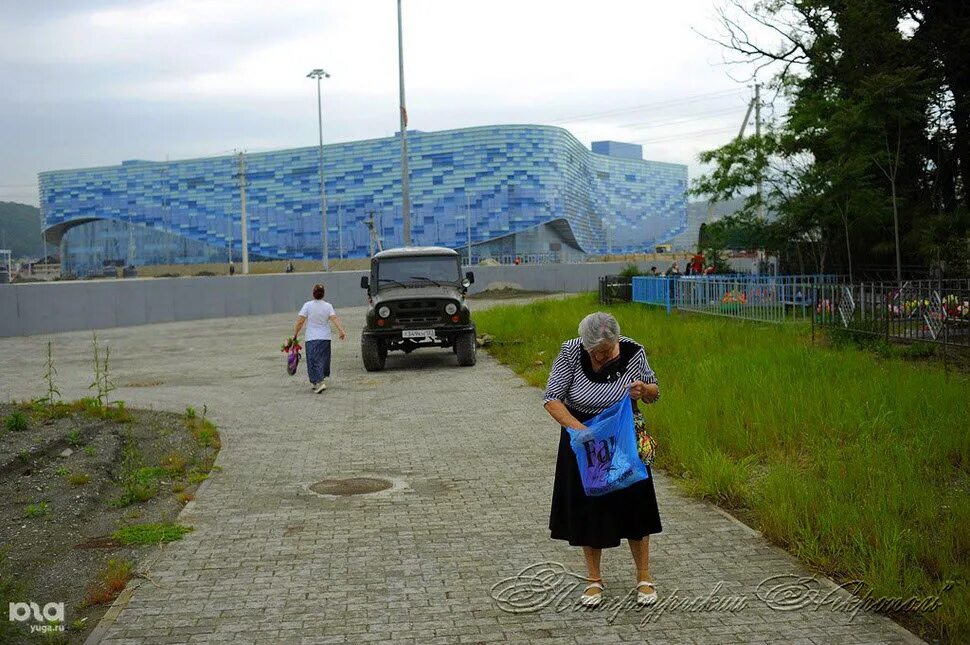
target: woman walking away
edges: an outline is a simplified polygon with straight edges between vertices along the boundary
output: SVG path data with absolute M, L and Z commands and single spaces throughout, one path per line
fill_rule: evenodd
M 544 396 L 544 407 L 562 427 L 560 436 L 550 516 L 551 537 L 583 548 L 589 581 L 580 600 L 583 605 L 592 607 L 601 604 L 603 587 L 600 565 L 602 548 L 618 547 L 622 538 L 628 541 L 636 569 L 636 596 L 638 605 L 652 604 L 658 599 L 649 571 L 649 535 L 662 531 L 651 471 L 647 465 L 648 478 L 623 489 L 600 496 L 586 496 L 567 428 L 585 430 L 584 422 L 621 400 L 629 397 L 631 407 L 637 399 L 650 404 L 659 398 L 659 388 L 655 374 L 648 364 L 643 346 L 633 340 L 620 335 L 619 323 L 610 314 L 598 312 L 586 316 L 579 325 L 580 337 L 564 342 L 551 370 Z
M 336 327 L 341 340 L 345 340 L 345 333 L 332 305 L 323 299 L 325 291 L 323 284 L 315 284 L 312 291 L 313 300 L 307 301 L 302 307 L 298 315 L 293 336 L 296 340 L 300 331 L 306 324 L 305 344 L 308 376 L 313 390 L 318 394 L 327 388 L 326 379 L 330 376 L 331 354 L 331 320 Z

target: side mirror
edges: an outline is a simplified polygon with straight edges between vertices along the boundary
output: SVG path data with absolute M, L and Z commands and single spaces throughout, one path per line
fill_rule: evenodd
M 474 274 L 472 271 L 468 271 L 465 275 L 466 279 L 469 283 L 469 284 L 473 284 L 475 281 Z
M 360 285 L 361 289 L 369 290 L 369 277 L 365 275 L 361 276 Z

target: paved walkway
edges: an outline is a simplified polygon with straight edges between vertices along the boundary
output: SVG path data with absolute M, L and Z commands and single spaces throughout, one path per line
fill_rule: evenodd
M 99 338 L 110 343 L 116 397 L 136 406 L 178 411 L 205 404 L 223 433 L 222 472 L 214 474 L 182 516 L 197 529 L 163 550 L 150 572 L 154 583 L 142 582 L 108 628 L 103 643 L 233 642 L 306 643 L 389 641 L 401 643 L 524 642 L 539 643 L 638 642 L 687 643 L 779 642 L 790 643 L 902 643 L 919 641 L 886 618 L 860 612 L 855 618 L 826 606 L 788 611 L 770 607 L 755 595 L 759 582 L 772 576 L 811 576 L 789 556 L 711 506 L 684 498 L 668 478 L 657 474 L 656 484 L 665 531 L 652 541 L 652 568 L 661 599 L 723 598 L 720 607 L 699 611 L 676 605 L 651 614 L 605 605 L 595 612 L 557 611 L 555 603 L 535 612 L 507 613 L 489 592 L 496 583 L 535 563 L 555 562 L 574 572 L 583 572 L 581 551 L 548 538 L 547 521 L 559 430 L 542 409 L 540 393 L 482 352 L 474 368 L 459 368 L 449 352 L 424 350 L 407 357 L 391 354 L 386 372 L 365 373 L 358 355 L 363 309 L 341 311 L 350 336 L 335 346 L 333 383 L 323 395 L 312 394 L 304 377 L 286 377 L 278 345 L 292 327 L 293 315 L 178 323 L 102 331 Z M 29 397 L 40 391 L 45 337 L 0 339 L 0 390 L 4 399 Z M 69 333 L 52 336 L 62 396 L 69 398 L 88 395 L 90 333 Z M 371 474 L 393 479 L 400 487 L 372 497 L 324 498 L 309 492 L 305 486 L 322 478 Z M 635 581 L 629 551 L 623 546 L 603 554 L 608 599 L 618 605 Z M 553 595 L 571 579 L 550 582 Z M 509 585 L 500 585 L 494 594 L 504 598 Z

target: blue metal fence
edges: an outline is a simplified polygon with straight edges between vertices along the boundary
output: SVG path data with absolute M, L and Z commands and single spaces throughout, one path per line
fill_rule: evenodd
M 839 283 L 839 275 L 792 275 L 776 276 L 738 274 L 732 275 L 688 276 L 641 276 L 633 278 L 632 301 L 665 307 L 669 314 L 674 308 L 702 313 L 769 322 L 781 322 L 794 319 L 807 319 L 811 316 L 814 288 L 819 285 Z

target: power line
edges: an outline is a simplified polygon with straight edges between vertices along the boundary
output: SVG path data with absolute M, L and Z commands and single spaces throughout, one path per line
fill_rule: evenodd
M 666 142 L 676 140 L 693 138 L 713 134 L 717 134 L 725 132 L 730 132 L 735 130 L 735 126 L 729 126 L 720 128 L 686 133 L 650 139 L 639 140 L 632 142 L 640 144 Z
M 738 106 L 733 106 L 729 108 L 724 108 L 712 111 L 695 114 L 657 122 L 632 123 L 618 126 L 620 127 L 634 129 L 634 130 L 647 129 L 664 126 L 706 120 L 714 116 L 725 115 L 737 112 L 744 107 Z
M 587 120 L 616 115 L 669 106 L 674 106 L 686 103 L 698 102 L 732 94 L 737 94 L 745 89 L 739 87 L 738 89 L 724 90 L 671 99 L 624 108 L 595 113 L 591 113 L 553 120 L 552 123 L 563 123 Z

